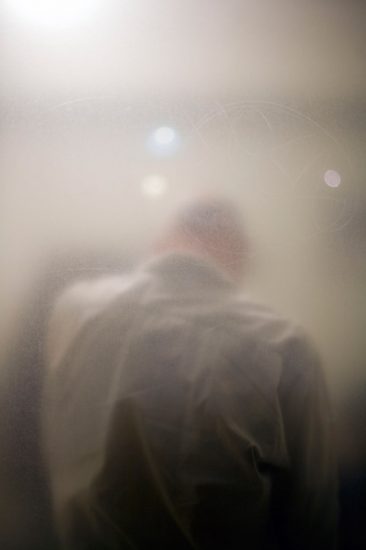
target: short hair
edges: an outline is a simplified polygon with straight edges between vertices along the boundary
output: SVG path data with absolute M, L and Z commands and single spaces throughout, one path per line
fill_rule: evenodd
M 245 247 L 245 234 L 242 222 L 239 213 L 231 203 L 222 199 L 202 199 L 183 208 L 177 216 L 175 225 L 176 229 L 183 233 L 191 239 L 207 242 L 208 241 L 221 243 L 224 241 L 230 242 L 232 246 L 237 245 L 242 251 Z

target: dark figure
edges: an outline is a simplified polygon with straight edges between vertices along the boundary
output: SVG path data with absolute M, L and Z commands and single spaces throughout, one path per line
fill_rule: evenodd
M 50 467 L 54 508 L 60 538 L 65 548 L 188 549 L 254 549 L 263 548 L 330 549 L 336 546 L 337 488 L 328 400 L 318 358 L 300 329 L 242 296 L 238 284 L 244 267 L 247 247 L 238 218 L 231 207 L 219 201 L 198 203 L 184 210 L 163 240 L 156 255 L 131 278 L 97 288 L 83 286 L 70 291 L 58 304 L 51 325 L 49 356 L 50 373 L 45 396 L 45 446 Z M 73 333 L 62 331 L 63 321 L 73 326 Z

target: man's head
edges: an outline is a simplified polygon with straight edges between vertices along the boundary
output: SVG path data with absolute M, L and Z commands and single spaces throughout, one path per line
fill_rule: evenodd
M 219 199 L 202 199 L 183 208 L 175 218 L 159 247 L 159 251 L 185 251 L 209 258 L 227 271 L 234 279 L 240 279 L 243 271 L 245 254 L 247 250 L 247 245 L 239 213 L 235 209 L 229 202 Z

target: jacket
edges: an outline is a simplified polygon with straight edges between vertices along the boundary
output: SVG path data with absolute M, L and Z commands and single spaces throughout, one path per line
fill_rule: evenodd
M 180 548 L 185 549 L 334 548 L 336 544 L 337 484 L 328 396 L 318 357 L 302 330 L 268 309 L 242 297 L 236 285 L 213 264 L 202 258 L 181 254 L 172 254 L 150 261 L 129 281 L 115 287 L 103 305 L 99 304 L 92 315 L 85 315 L 56 361 L 52 362 L 45 396 L 44 417 L 45 450 L 49 463 L 54 506 L 61 538 L 66 548 Z

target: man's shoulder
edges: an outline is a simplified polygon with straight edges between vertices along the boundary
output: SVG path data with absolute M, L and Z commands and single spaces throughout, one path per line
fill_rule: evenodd
M 261 333 L 275 343 L 276 341 L 279 345 L 283 341 L 302 333 L 300 325 L 289 318 L 281 314 L 274 309 L 250 298 L 248 296 L 239 294 L 231 303 L 231 308 L 242 322 L 243 325 L 250 327 L 254 331 Z
M 308 364 L 316 364 L 319 360 L 316 348 L 311 337 L 301 323 L 294 320 L 279 313 L 272 308 L 247 298 L 246 296 L 239 296 L 233 308 L 237 313 L 241 329 L 248 332 L 281 355 L 284 362 L 293 364 L 293 371 L 303 371 L 302 365 L 305 361 Z

